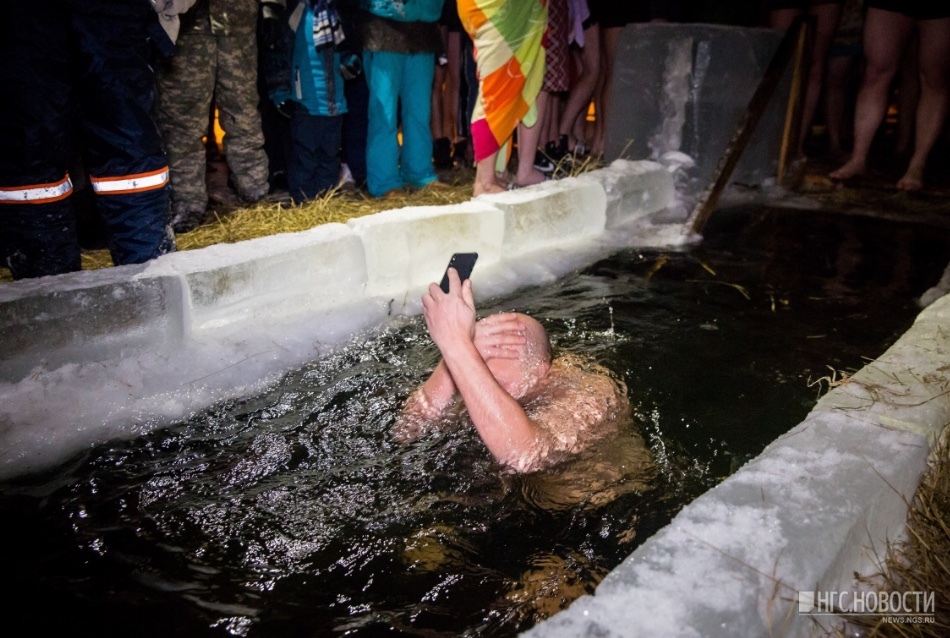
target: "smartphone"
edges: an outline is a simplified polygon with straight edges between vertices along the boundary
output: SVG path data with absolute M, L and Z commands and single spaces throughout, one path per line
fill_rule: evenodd
M 454 268 L 457 270 L 460 280 L 463 282 L 470 277 L 476 261 L 478 257 L 478 253 L 454 253 L 451 258 L 442 279 L 440 286 L 443 292 L 448 293 L 449 287 L 448 268 Z

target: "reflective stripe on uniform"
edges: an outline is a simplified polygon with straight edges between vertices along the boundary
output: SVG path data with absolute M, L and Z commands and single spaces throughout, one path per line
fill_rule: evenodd
M 68 174 L 59 182 L 42 184 L 11 187 L 0 187 L 0 204 L 44 204 L 59 201 L 66 198 L 72 193 L 73 186 Z
M 125 176 L 111 177 L 90 177 L 90 181 L 95 192 L 100 195 L 108 195 L 127 194 L 159 189 L 165 186 L 169 179 L 169 171 L 167 166 L 158 170 L 149 172 Z

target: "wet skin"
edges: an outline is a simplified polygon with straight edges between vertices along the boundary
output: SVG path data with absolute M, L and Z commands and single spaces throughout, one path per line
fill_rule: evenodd
M 565 454 L 580 452 L 608 434 L 616 431 L 618 419 L 629 411 L 625 395 L 608 376 L 556 361 L 552 363 L 548 338 L 542 326 L 533 318 L 517 313 L 502 313 L 477 321 L 470 279 L 462 283 L 454 269 L 450 269 L 448 294 L 433 283 L 423 298 L 423 312 L 430 335 L 444 358 L 423 385 L 410 396 L 394 429 L 395 438 L 409 440 L 441 423 L 459 395 L 479 435 L 497 461 L 518 472 L 534 471 L 554 462 Z

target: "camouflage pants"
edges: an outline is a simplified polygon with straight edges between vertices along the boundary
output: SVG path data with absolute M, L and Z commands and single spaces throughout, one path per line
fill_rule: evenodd
M 206 179 L 206 154 L 201 139 L 207 132 L 209 108 L 213 97 L 219 113 L 219 121 L 224 133 L 224 152 L 239 195 L 244 199 L 254 201 L 268 192 L 268 166 L 258 107 L 259 97 L 257 87 L 257 48 L 253 35 L 227 36 L 182 32 L 177 43 L 177 53 L 159 74 L 158 117 L 168 154 L 170 171 L 172 214 L 204 211 L 208 202 Z

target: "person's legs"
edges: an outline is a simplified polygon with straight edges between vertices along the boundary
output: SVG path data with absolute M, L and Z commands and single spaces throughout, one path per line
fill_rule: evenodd
M 481 194 L 503 192 L 507 190 L 505 186 L 498 180 L 495 170 L 495 166 L 498 155 L 498 151 L 476 162 L 476 172 L 473 189 L 473 196 L 477 196 Z
M 923 174 L 927 159 L 941 132 L 948 110 L 948 99 L 950 76 L 950 18 L 923 20 L 918 23 L 920 78 L 921 92 L 916 114 L 916 128 L 914 152 L 905 175 L 897 183 L 898 188 L 905 190 L 921 190 L 923 183 Z
M 292 146 L 291 159 L 289 163 L 288 178 L 290 194 L 295 203 L 313 199 L 337 186 L 340 168 L 339 151 L 342 134 L 342 116 L 319 116 L 308 114 L 303 107 L 297 106 L 290 123 Z
M 441 88 L 440 105 L 439 112 L 433 111 L 433 119 L 438 114 L 441 119 L 433 133 L 434 140 L 437 136 L 448 137 L 451 143 L 457 142 L 459 129 L 458 122 L 459 82 L 460 66 L 460 51 L 459 32 L 450 30 L 446 27 L 442 27 L 444 50 L 444 62 L 436 65 L 436 84 Z
M 399 88 L 400 106 L 403 140 L 400 156 L 400 174 L 404 183 L 414 187 L 422 187 L 437 180 L 432 161 L 432 138 L 430 130 L 430 97 L 434 74 L 435 58 L 433 54 L 420 53 L 403 55 L 403 78 Z
M 540 142 L 543 142 L 545 154 L 551 159 L 556 162 L 562 157 L 559 147 L 559 123 L 563 113 L 563 107 L 566 100 L 566 93 L 553 93 L 548 95 L 546 106 L 546 119 L 548 123 L 547 131 L 542 131 Z
M 155 77 L 151 62 L 151 45 L 142 35 L 155 17 L 150 7 L 136 4 L 77 2 L 72 4 L 78 14 L 72 22 L 80 40 L 82 124 L 84 157 L 97 198 L 97 207 L 108 229 L 110 252 L 115 265 L 142 263 L 174 250 L 174 240 L 169 228 L 169 169 L 158 126 L 154 119 Z M 109 4 L 108 15 L 104 15 L 103 4 Z
M 800 154 L 811 129 L 822 93 L 829 50 L 834 37 L 841 14 L 842 5 L 837 3 L 826 3 L 809 6 L 809 13 L 816 17 L 816 26 L 813 45 L 809 54 L 808 65 L 807 85 L 802 110 L 802 116 L 798 142 L 798 149 Z
M 262 42 L 267 38 L 262 31 L 266 28 L 260 20 L 256 34 L 258 45 L 257 78 L 257 88 L 261 117 L 261 126 L 264 139 L 264 150 L 268 160 L 268 180 L 271 191 L 287 189 L 287 178 L 288 166 L 291 150 L 291 142 L 289 128 L 289 119 L 279 111 L 269 96 L 268 78 L 277 74 L 275 70 L 283 67 L 284 57 L 281 51 L 263 46 Z M 218 151 L 216 141 L 212 146 L 212 152 Z
M 67 172 L 70 150 L 68 131 L 75 111 L 71 86 L 73 81 L 67 17 L 58 2 L 45 2 L 34 6 L 13 2 L 0 3 L 0 55 L 5 62 L 0 67 L 0 82 L 5 92 L 0 102 L 0 256 L 16 280 L 81 270 L 80 250 L 72 199 L 73 188 Z
M 201 140 L 208 128 L 208 116 L 214 91 L 214 71 L 216 56 L 215 37 L 209 34 L 197 33 L 185 33 L 179 37 L 175 56 L 161 63 L 158 74 L 157 115 L 169 161 L 171 192 L 171 210 L 173 223 L 180 228 L 192 228 L 198 224 L 208 205 L 206 149 Z
M 431 96 L 430 117 L 431 136 L 435 139 L 445 136 L 446 132 L 443 113 L 444 109 L 443 101 L 446 88 L 447 65 L 448 60 L 446 55 L 444 61 L 437 58 L 434 72 Z M 439 27 L 443 51 L 447 50 L 447 42 L 448 32 L 447 27 L 440 25 Z
M 534 157 L 534 167 L 547 175 L 552 174 L 557 167 L 547 152 L 548 145 L 556 146 L 557 140 L 557 126 L 556 115 L 552 107 L 556 102 L 555 95 L 543 88 L 538 99 L 544 101 L 540 111 L 537 126 L 538 127 L 536 144 L 538 148 Z
M 546 175 L 534 168 L 534 161 L 538 146 L 543 121 L 546 113 L 547 93 L 542 90 L 538 95 L 536 103 L 537 115 L 533 126 L 528 127 L 523 122 L 518 125 L 518 165 L 515 177 L 515 183 L 520 186 L 535 184 L 546 180 Z
M 848 179 L 864 172 L 871 145 L 884 116 L 890 92 L 890 85 L 899 67 L 901 55 L 914 24 L 914 20 L 904 15 L 869 7 L 866 15 L 863 39 L 866 62 L 861 87 L 858 94 L 855 115 L 854 146 L 851 158 L 842 166 L 828 175 L 833 179 Z
M 461 71 L 467 88 L 465 104 L 460 104 L 460 117 L 465 126 L 467 136 L 471 140 L 471 132 L 470 128 L 479 92 L 479 85 L 477 69 L 477 64 L 474 57 L 474 49 L 472 39 L 466 33 L 461 41 Z
M 467 127 L 461 125 L 460 120 L 459 100 L 461 89 L 461 31 L 449 31 L 447 36 L 446 49 L 447 62 L 446 69 L 447 73 L 446 92 L 443 97 L 445 104 L 446 130 L 450 132 L 453 144 L 467 137 Z
M 499 180 L 495 169 L 499 154 L 499 148 L 485 135 L 486 127 L 477 128 L 474 118 L 475 107 L 482 99 L 483 85 L 478 81 L 476 71 L 477 63 L 472 55 L 474 51 L 471 37 L 466 37 L 467 46 L 462 48 L 468 52 L 463 55 L 463 65 L 469 93 L 467 101 L 466 121 L 470 123 L 469 129 L 476 170 L 473 187 L 473 196 L 477 197 L 482 194 L 503 192 L 507 190 L 506 185 Z
M 399 97 L 398 88 L 402 80 L 402 60 L 399 54 L 365 51 L 363 55 L 363 65 L 369 92 L 369 99 L 367 113 L 367 137 L 366 152 L 367 174 L 367 188 L 372 196 L 379 197 L 392 190 L 403 187 L 403 183 L 399 173 L 399 154 L 397 110 Z M 426 128 L 428 128 L 428 115 L 426 115 Z
M 798 151 L 800 152 L 810 130 L 822 92 L 825 70 L 825 64 L 841 13 L 841 3 L 822 3 L 808 6 L 808 13 L 816 18 L 816 25 L 812 48 L 807 54 L 805 65 L 807 71 L 806 90 L 802 107 L 801 124 L 798 139 Z M 770 24 L 774 29 L 785 31 L 792 26 L 793 20 L 803 13 L 801 9 L 793 8 L 771 10 L 769 16 Z
M 451 125 L 446 125 L 448 105 L 446 98 L 451 89 L 447 82 L 447 68 L 448 62 L 447 57 L 443 60 L 438 60 L 435 66 L 431 93 L 430 116 L 430 132 L 433 143 L 433 163 L 438 169 L 451 168 L 451 140 L 452 134 Z M 443 48 L 446 49 L 448 32 L 447 27 L 440 26 Z
M 495 163 L 498 159 L 498 151 L 475 162 L 475 183 L 472 189 L 472 197 L 477 197 L 486 193 L 504 193 L 508 188 L 498 180 L 498 176 L 495 172 Z
M 578 120 L 585 117 L 600 74 L 600 49 L 599 26 L 595 24 L 584 30 L 585 45 L 581 51 L 581 67 L 579 71 L 577 81 L 571 89 L 560 121 L 559 130 L 560 136 L 570 136 L 575 133 Z M 583 143 L 585 140 L 575 138 L 574 142 Z M 568 150 L 572 150 L 572 145 L 568 140 Z
M 365 74 L 361 74 L 355 78 L 345 82 L 344 87 L 347 111 L 343 116 L 343 127 L 342 140 L 344 160 L 347 164 L 354 179 L 358 185 L 362 185 L 366 182 L 367 174 L 366 162 L 368 106 L 369 96 Z
M 254 39 L 240 36 L 217 36 L 217 68 L 214 100 L 219 110 L 219 121 L 224 132 L 224 152 L 239 196 L 246 201 L 252 202 L 260 199 L 268 193 L 268 162 L 264 147 L 264 140 L 258 103 L 260 99 L 252 75 L 256 69 L 257 47 Z
M 594 97 L 596 120 L 591 152 L 594 157 L 602 157 L 605 151 L 606 129 L 606 121 L 612 87 L 618 37 L 624 27 L 610 27 L 601 30 L 601 71 Z
M 829 150 L 832 155 L 840 155 L 843 151 L 843 143 L 846 133 L 844 129 L 847 123 L 846 118 L 848 96 L 852 70 L 857 56 L 851 55 L 843 55 L 828 59 L 825 87 L 825 118 L 829 141 Z

